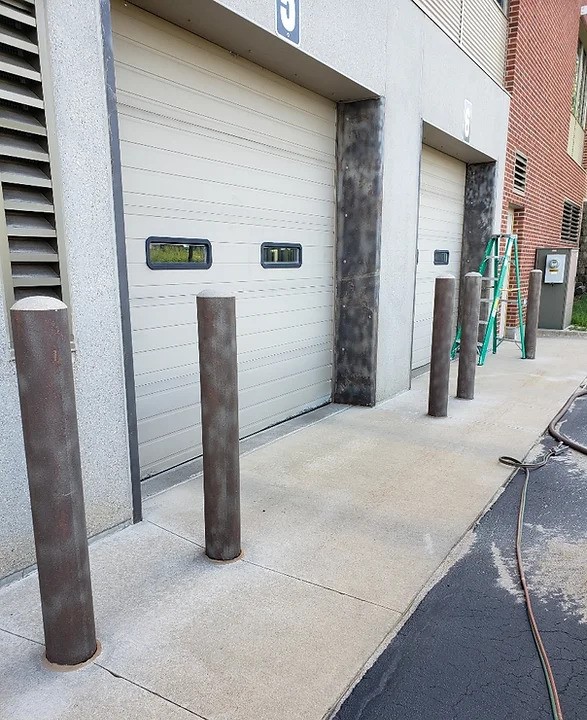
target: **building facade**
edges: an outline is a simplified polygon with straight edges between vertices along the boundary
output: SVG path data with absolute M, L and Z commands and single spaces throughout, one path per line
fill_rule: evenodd
M 505 9 L 497 0 L 376 0 L 367 4 L 341 0 L 335 6 L 312 0 L 176 0 L 111 0 L 0 0 L 1 87 L 0 92 L 0 170 L 4 205 L 1 209 L 0 394 L 3 399 L 0 440 L 0 578 L 14 578 L 34 561 L 15 368 L 11 350 L 9 308 L 14 300 L 30 293 L 52 293 L 69 304 L 88 526 L 91 536 L 141 518 L 141 480 L 168 471 L 190 473 L 201 450 L 195 295 L 205 288 L 218 285 L 237 294 L 241 434 L 245 436 L 333 400 L 370 406 L 409 388 L 412 375 L 428 365 L 434 276 L 450 271 L 459 277 L 479 264 L 486 236 L 500 228 L 509 100 L 503 84 L 508 25 Z
M 509 0 L 509 33 L 505 86 L 511 96 L 502 221 L 502 232 L 516 232 L 519 236 L 521 256 L 522 286 L 526 293 L 529 273 L 535 266 L 544 271 L 544 253 L 536 255 L 540 249 L 567 249 L 567 293 L 554 298 L 545 284 L 540 322 L 543 327 L 565 327 L 570 323 L 580 235 L 582 210 L 586 192 L 585 151 L 585 131 L 587 115 L 587 30 L 580 0 L 553 0 L 546 2 L 531 0 Z M 508 325 L 518 324 L 514 311 L 509 310 Z

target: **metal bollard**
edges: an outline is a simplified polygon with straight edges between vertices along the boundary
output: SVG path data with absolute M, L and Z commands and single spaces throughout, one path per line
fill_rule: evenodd
M 435 283 L 434 314 L 431 353 L 428 414 L 434 417 L 446 417 L 448 413 L 448 403 L 450 368 L 450 355 L 452 343 L 453 321 L 456 281 L 454 275 L 438 276 Z
M 205 540 L 207 557 L 215 560 L 228 561 L 237 558 L 241 553 L 240 484 L 239 453 L 238 385 L 235 299 L 234 295 L 209 290 L 199 294 L 196 299 L 198 324 L 202 418 L 204 490 Z
M 542 284 L 542 271 L 537 269 L 530 271 L 525 332 L 525 343 L 526 359 L 536 359 L 536 354 L 537 336 L 539 317 Z
M 466 273 L 463 282 L 463 290 L 461 332 L 457 386 L 457 398 L 470 400 L 474 399 L 476 369 L 477 365 L 477 350 L 479 327 L 482 284 L 482 276 L 476 272 Z
M 67 307 L 59 300 L 47 297 L 30 297 L 13 304 L 11 315 L 25 449 L 45 639 L 46 657 L 49 662 L 63 666 L 74 666 L 88 661 L 97 651 L 79 445 Z

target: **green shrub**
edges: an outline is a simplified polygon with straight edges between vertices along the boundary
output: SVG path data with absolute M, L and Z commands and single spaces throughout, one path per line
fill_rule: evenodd
M 576 300 L 574 305 L 572 319 L 572 324 L 575 326 L 587 329 L 587 295 L 584 295 Z

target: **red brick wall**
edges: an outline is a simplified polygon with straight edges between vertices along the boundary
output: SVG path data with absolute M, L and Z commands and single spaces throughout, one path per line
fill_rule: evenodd
M 502 221 L 502 231 L 506 232 L 508 208 L 513 205 L 517 209 L 516 220 L 524 220 L 515 230 L 520 236 L 522 283 L 526 295 L 529 270 L 534 268 L 536 247 L 549 246 L 574 247 L 560 242 L 560 235 L 564 200 L 568 199 L 582 206 L 586 191 L 586 172 L 568 155 L 567 150 L 578 37 L 581 19 L 580 7 L 586 0 L 510 0 L 509 17 L 509 38 L 505 84 L 512 97 L 510 112 Z M 516 150 L 528 157 L 527 187 L 523 196 L 513 192 L 514 163 Z M 518 324 L 510 311 L 507 324 Z

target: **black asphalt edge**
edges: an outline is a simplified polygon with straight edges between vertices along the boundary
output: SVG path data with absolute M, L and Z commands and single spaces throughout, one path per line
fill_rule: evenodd
M 476 530 L 486 515 L 491 512 L 496 504 L 509 487 L 518 474 L 518 470 L 514 469 L 505 479 L 503 483 L 465 531 L 414 598 L 399 620 L 384 637 L 367 660 L 356 674 L 336 701 L 323 716 L 322 720 L 334 720 L 344 704 L 360 682 L 376 663 L 419 608 L 422 602 L 428 595 L 447 575 L 456 564 L 467 555 L 472 545 L 472 541 Z M 548 429 L 550 420 L 526 453 L 521 459 L 528 462 L 550 437 Z M 570 397 L 587 384 L 587 378 L 577 385 Z M 551 416 L 554 418 L 559 409 Z M 561 408 L 565 403 L 561 402 Z

